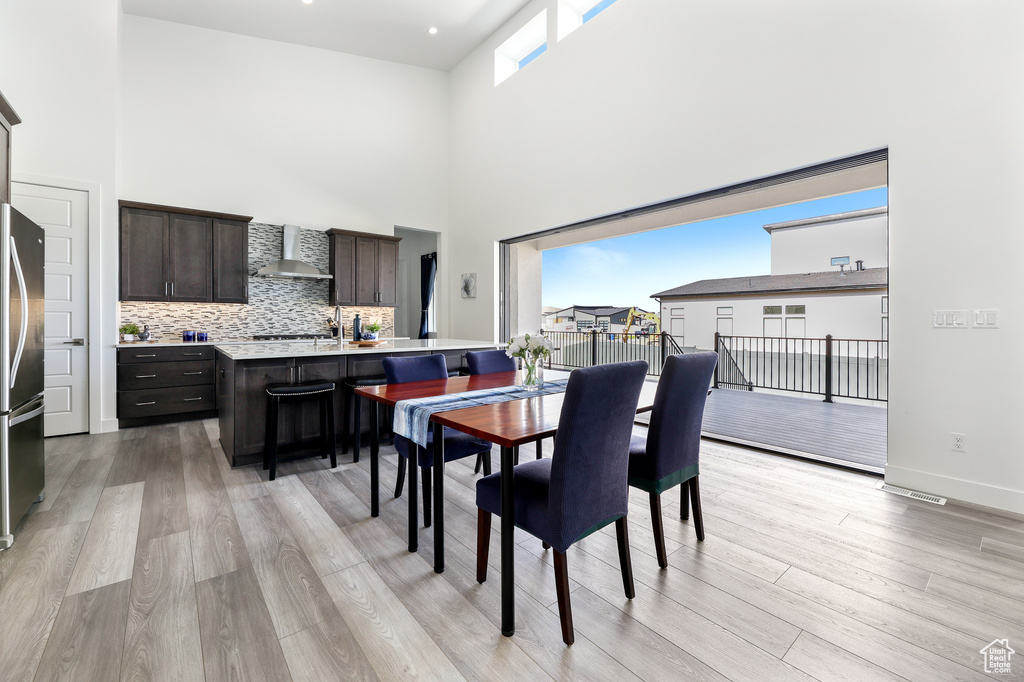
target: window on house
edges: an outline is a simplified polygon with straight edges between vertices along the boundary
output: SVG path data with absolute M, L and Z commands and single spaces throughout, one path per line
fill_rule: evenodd
M 494 57 L 495 71 L 495 87 L 534 60 L 547 50 L 547 12 L 546 8 L 495 49 Z
M 726 315 L 733 315 L 733 307 L 729 306 L 730 307 L 717 307 L 717 315 L 723 316 Z
M 592 19 L 617 0 L 558 0 L 558 28 L 557 39 L 561 40 L 588 21 Z
M 782 315 L 782 306 L 778 305 L 773 305 L 771 306 L 763 306 L 763 315 Z
M 805 315 L 805 305 L 786 305 L 785 308 L 785 313 L 788 315 Z

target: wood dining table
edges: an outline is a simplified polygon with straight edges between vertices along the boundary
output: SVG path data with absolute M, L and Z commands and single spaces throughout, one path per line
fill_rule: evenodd
M 514 559 L 514 512 L 515 506 L 513 470 L 520 446 L 555 435 L 565 392 L 544 395 L 433 413 L 430 419 L 433 430 L 433 506 L 434 570 L 438 573 L 444 572 L 444 463 L 443 430 L 446 426 L 498 445 L 500 450 L 501 500 L 501 631 L 509 637 L 515 633 Z M 355 389 L 356 394 L 386 406 L 394 406 L 397 401 L 515 385 L 517 371 L 359 388 Z M 378 466 L 379 438 L 378 409 L 371 409 L 371 516 L 379 515 Z M 411 476 L 409 486 L 410 518 L 417 518 L 417 497 L 415 481 Z M 418 524 L 409 524 L 409 551 L 418 550 Z M 642 396 L 638 412 L 651 410 L 651 401 Z M 410 472 L 417 467 L 411 461 L 408 466 Z

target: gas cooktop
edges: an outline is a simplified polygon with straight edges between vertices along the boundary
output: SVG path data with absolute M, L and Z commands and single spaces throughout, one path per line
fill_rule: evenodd
M 330 334 L 326 333 L 283 334 L 275 333 L 270 334 L 265 334 L 255 335 L 251 338 L 255 341 L 290 340 L 302 340 L 325 339 L 329 339 L 333 338 Z

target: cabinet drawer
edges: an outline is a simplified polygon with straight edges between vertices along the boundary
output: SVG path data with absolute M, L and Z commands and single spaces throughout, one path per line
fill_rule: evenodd
M 118 393 L 118 419 L 128 419 L 185 413 L 215 409 L 215 387 L 211 384 L 201 386 L 143 390 L 122 391 Z
M 186 361 L 213 360 L 215 356 L 215 351 L 213 345 L 193 345 L 183 344 L 182 346 L 160 347 L 118 348 L 118 362 L 123 364 L 130 363 L 154 363 L 163 362 Z
M 215 360 L 201 360 L 189 362 L 133 363 L 118 365 L 118 387 L 119 391 L 209 384 L 215 382 Z

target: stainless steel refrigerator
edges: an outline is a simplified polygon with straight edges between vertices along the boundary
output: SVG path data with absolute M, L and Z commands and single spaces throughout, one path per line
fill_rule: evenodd
M 0 549 L 5 549 L 13 543 L 13 530 L 33 502 L 40 498 L 44 488 L 43 400 L 44 263 L 44 230 L 8 204 L 0 204 Z

